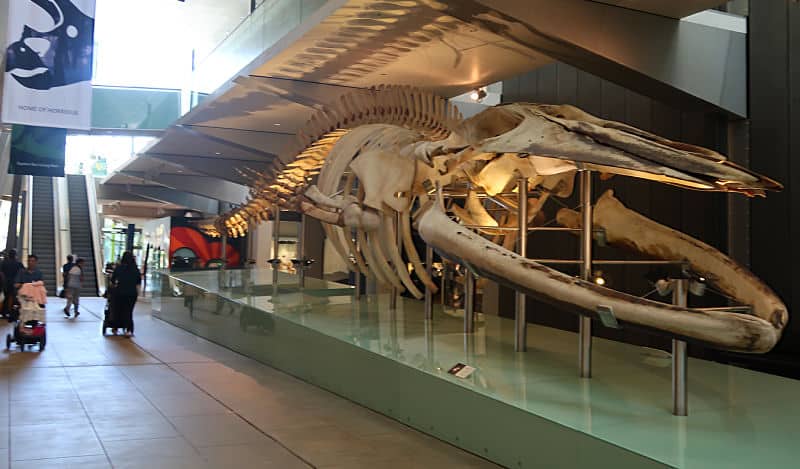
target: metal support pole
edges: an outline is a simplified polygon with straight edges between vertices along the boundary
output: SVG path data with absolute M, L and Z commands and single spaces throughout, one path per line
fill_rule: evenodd
M 22 176 L 18 175 L 13 176 L 11 205 L 7 235 L 7 242 L 5 250 L 16 249 L 17 245 L 17 228 L 19 212 L 19 203 L 22 181 Z
M 20 254 L 25 246 L 26 230 L 30 221 L 28 218 L 28 204 L 27 197 L 28 193 L 26 190 L 22 190 L 20 196 L 20 211 L 19 236 L 17 240 L 17 250 Z M 28 191 L 32 191 L 32 177 L 30 177 Z M 29 252 L 26 254 L 31 254 L 32 252 L 31 242 L 28 242 L 28 248 Z M 32 235 L 30 239 L 32 242 Z
M 397 310 L 397 302 L 399 295 L 399 290 L 393 287 L 390 292 L 389 305 L 390 310 Z M 400 235 L 400 230 L 399 213 L 393 221 L 395 236 L 398 247 L 401 246 L 402 243 Z M 404 268 L 404 266 L 398 265 L 394 269 L 399 269 Z
M 358 266 L 356 263 L 354 274 L 354 278 L 355 298 L 358 302 L 361 298 L 362 294 L 362 287 L 363 273 L 358 270 Z M 353 238 L 356 254 L 360 253 L 361 248 L 355 235 L 353 230 L 349 235 Z
M 686 416 L 688 412 L 687 381 L 687 367 L 688 363 L 687 354 L 687 345 L 685 341 L 674 339 L 672 341 L 672 384 L 673 414 L 677 416 Z M 673 279 L 673 304 L 682 307 L 687 307 L 688 283 L 688 279 Z
M 424 306 L 425 320 L 431 320 L 433 316 L 433 293 L 430 287 L 426 286 L 425 290 Z M 433 250 L 432 246 L 426 245 L 425 258 L 425 267 L 428 277 L 432 278 Z
M 581 190 L 580 194 L 582 222 L 580 239 L 581 253 L 581 266 L 580 277 L 584 280 L 590 280 L 592 275 L 592 190 L 591 171 L 585 170 L 580 173 Z M 579 369 L 581 378 L 591 378 L 592 372 L 592 325 L 591 318 L 587 316 L 580 316 L 579 321 Z
M 272 264 L 273 274 L 273 285 L 274 289 L 277 289 L 278 281 L 278 269 L 279 265 L 277 261 L 280 258 L 278 254 L 279 250 L 280 226 L 280 208 L 275 204 L 273 216 L 273 258 L 276 262 Z
M 396 310 L 397 306 L 397 301 L 399 294 L 397 289 L 393 287 L 390 292 L 389 301 L 389 309 L 392 310 Z
M 464 333 L 469 334 L 473 333 L 475 329 L 474 321 L 475 319 L 474 303 L 475 295 L 475 278 L 472 272 L 468 269 L 466 269 L 464 284 Z
M 300 261 L 298 266 L 299 270 L 298 275 L 298 283 L 300 288 L 305 287 L 306 255 L 306 230 L 307 222 L 305 214 L 301 214 L 300 223 L 298 231 L 298 242 L 297 257 Z
M 223 270 L 227 268 L 227 247 L 228 239 L 227 232 L 223 232 L 221 238 L 221 256 L 222 264 L 221 269 Z
M 447 281 L 448 267 L 448 263 L 443 260 L 442 265 L 442 274 L 440 280 L 440 302 L 443 308 L 445 307 L 446 303 L 446 297 L 445 292 L 446 294 Z
M 435 347 L 433 323 L 432 321 L 424 321 L 424 331 L 426 343 L 426 350 L 427 362 L 431 367 L 435 366 L 435 360 L 434 353 Z
M 357 301 L 361 299 L 362 281 L 362 273 L 358 271 L 354 271 L 354 280 L 355 298 Z
M 527 239 L 528 197 L 528 182 L 526 178 L 520 178 L 518 182 L 518 254 L 523 258 L 527 257 Z M 515 292 L 515 351 L 520 352 L 526 351 L 527 347 L 527 328 L 525 295 L 520 292 Z

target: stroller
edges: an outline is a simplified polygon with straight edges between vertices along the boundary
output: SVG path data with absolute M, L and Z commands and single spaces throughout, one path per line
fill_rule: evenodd
M 7 349 L 11 349 L 12 343 L 16 343 L 23 351 L 26 345 L 38 344 L 40 351 L 44 351 L 46 344 L 46 313 L 45 309 L 39 306 L 31 297 L 25 296 L 19 296 L 20 305 L 19 314 L 14 325 L 13 334 L 7 334 L 6 341 Z

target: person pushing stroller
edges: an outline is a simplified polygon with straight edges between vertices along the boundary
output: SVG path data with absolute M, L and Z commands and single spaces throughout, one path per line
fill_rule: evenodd
M 41 271 L 37 268 L 38 259 L 36 255 L 30 254 L 28 258 L 28 265 L 17 273 L 14 283 L 16 296 L 21 300 L 20 310 L 15 309 L 9 316 L 9 321 L 16 322 L 13 333 L 7 335 L 6 346 L 10 349 L 12 343 L 16 343 L 22 346 L 38 343 L 40 350 L 44 350 L 46 342 L 46 325 L 44 308 L 47 301 L 47 294 L 42 277 Z
M 125 329 L 125 336 L 132 337 L 134 332 L 133 310 L 138 297 L 141 280 L 141 274 L 136 264 L 132 253 L 126 251 L 123 255 L 119 265 L 115 267 L 110 276 L 109 287 L 107 291 L 107 312 L 103 324 L 103 335 L 108 328 L 116 335 L 118 329 Z

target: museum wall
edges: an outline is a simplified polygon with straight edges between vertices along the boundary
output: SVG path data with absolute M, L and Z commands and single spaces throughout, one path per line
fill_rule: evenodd
M 800 2 L 789 0 L 761 0 L 750 2 L 749 32 L 750 114 L 750 165 L 753 170 L 773 176 L 786 186 L 782 193 L 751 201 L 750 257 L 752 269 L 779 293 L 786 303 L 792 316 L 782 340 L 768 358 L 784 367 L 794 366 L 796 374 L 800 378 L 800 274 L 797 267 L 800 263 L 800 162 L 800 66 Z

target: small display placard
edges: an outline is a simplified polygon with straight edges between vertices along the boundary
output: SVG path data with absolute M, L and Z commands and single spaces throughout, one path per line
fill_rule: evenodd
M 476 368 L 462 363 L 458 363 L 449 369 L 448 373 L 460 378 L 467 378 L 472 375 Z

